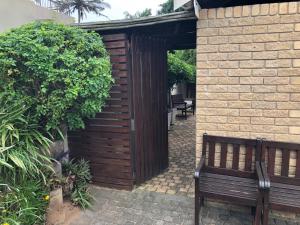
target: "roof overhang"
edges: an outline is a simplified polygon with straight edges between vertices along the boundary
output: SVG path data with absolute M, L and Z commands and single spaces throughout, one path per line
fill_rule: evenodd
M 129 20 L 122 20 L 104 21 L 88 23 L 83 23 L 78 26 L 82 28 L 95 31 L 101 34 L 124 33 L 130 34 L 133 33 L 140 33 L 140 34 L 164 39 L 167 41 L 169 49 L 187 49 L 196 47 L 196 23 L 197 19 L 194 12 L 190 12 L 182 11 L 158 16 L 154 16 L 135 19 Z
M 201 7 L 202 8 L 210 8 L 229 7 L 234 6 L 251 5 L 255 4 L 274 3 L 287 2 L 296 1 L 294 0 L 197 0 Z
M 134 19 L 115 20 L 107 21 L 92 22 L 84 23 L 79 24 L 80 28 L 98 31 L 116 30 L 117 29 L 121 30 L 126 29 L 141 27 L 146 27 L 161 24 L 166 24 L 172 22 L 178 22 L 192 20 L 196 20 L 196 18 L 194 12 L 188 12 L 182 11 L 184 12 L 178 12 L 157 16 L 153 16 Z M 76 24 L 77 27 L 79 25 L 77 24 Z

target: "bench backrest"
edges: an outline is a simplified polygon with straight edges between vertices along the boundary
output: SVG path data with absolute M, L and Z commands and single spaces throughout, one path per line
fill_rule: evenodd
M 240 177 L 255 178 L 255 162 L 260 160 L 261 152 L 261 141 L 259 140 L 238 138 L 229 137 L 213 136 L 205 134 L 203 136 L 203 142 L 202 155 L 207 158 L 204 169 L 205 171 L 214 173 Z
M 281 183 L 297 185 L 300 185 L 300 144 L 270 141 L 262 141 L 262 161 L 265 161 L 267 167 L 267 171 L 271 180 L 271 181 Z
M 171 97 L 172 103 L 177 102 L 182 102 L 180 103 L 184 102 L 184 99 L 182 94 L 178 94 L 174 95 L 171 95 Z

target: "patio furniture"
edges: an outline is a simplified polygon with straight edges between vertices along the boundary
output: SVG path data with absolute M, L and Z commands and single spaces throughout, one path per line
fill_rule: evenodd
M 171 97 L 173 108 L 177 108 L 177 110 L 181 110 L 183 115 L 187 118 L 187 110 L 190 109 L 192 110 L 194 116 L 195 107 L 195 103 L 194 100 L 186 100 L 184 99 L 182 94 L 175 94 L 177 95 L 172 95 Z
M 257 140 L 211 136 L 204 133 L 203 138 L 202 158 L 195 172 L 195 225 L 199 225 L 199 213 L 205 197 L 206 198 L 215 199 L 228 202 L 252 207 L 254 216 L 254 224 L 256 225 L 261 224 L 261 220 L 263 199 L 264 180 L 261 171 L 260 165 L 261 145 L 261 141 Z M 240 152 L 243 148 L 245 158 L 240 157 Z M 229 151 L 232 156 L 232 160 L 228 161 Z M 221 159 L 217 162 L 216 158 Z M 218 152 L 218 157 L 215 156 Z
M 265 179 L 265 183 L 267 188 L 264 198 L 263 217 L 263 225 L 267 225 L 268 223 L 269 210 L 290 211 L 288 212 L 300 213 L 300 144 L 289 143 L 268 141 L 263 141 L 262 146 L 262 160 L 261 164 L 263 175 Z M 290 160 L 291 156 L 293 156 L 295 160 Z

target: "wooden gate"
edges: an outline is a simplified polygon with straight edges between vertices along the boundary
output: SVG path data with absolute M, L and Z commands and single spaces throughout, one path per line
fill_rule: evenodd
M 136 184 L 140 184 L 158 174 L 168 167 L 168 155 L 167 100 L 167 57 L 166 42 L 162 40 L 150 37 L 136 35 L 132 35 L 131 40 L 131 51 L 132 97 L 132 111 L 134 127 L 134 145 L 132 148 L 135 160 L 135 178 Z
M 71 152 L 71 157 L 78 158 L 84 158 L 90 162 L 94 182 L 102 186 L 131 190 L 134 184 L 131 148 L 130 143 L 130 97 L 130 89 L 128 83 L 129 78 L 128 47 L 128 38 L 126 34 L 115 34 L 111 35 L 103 35 L 103 40 L 107 50 L 110 55 L 112 66 L 112 72 L 115 83 L 110 92 L 110 97 L 106 102 L 106 104 L 101 113 L 97 113 L 96 118 L 90 119 L 86 121 L 86 127 L 83 131 L 69 132 L 69 145 Z

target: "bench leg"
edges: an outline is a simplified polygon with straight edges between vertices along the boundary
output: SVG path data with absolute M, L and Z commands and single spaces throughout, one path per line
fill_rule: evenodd
M 268 225 L 269 213 L 269 198 L 268 200 L 269 196 L 267 195 L 266 194 L 264 198 L 263 213 L 263 225 Z
M 256 208 L 255 218 L 254 225 L 261 225 L 262 213 L 262 204 L 258 204 Z
M 269 210 L 268 205 L 266 208 L 264 205 L 263 219 L 263 225 L 268 225 L 269 214 Z
M 201 211 L 201 207 L 204 206 L 204 197 L 200 197 L 200 209 Z
M 195 225 L 199 225 L 199 220 L 200 206 L 199 197 L 198 199 L 195 195 Z
M 194 214 L 195 218 L 195 225 L 199 225 L 199 217 L 201 205 L 201 200 L 199 190 L 199 180 L 197 179 L 195 179 L 195 216 Z

